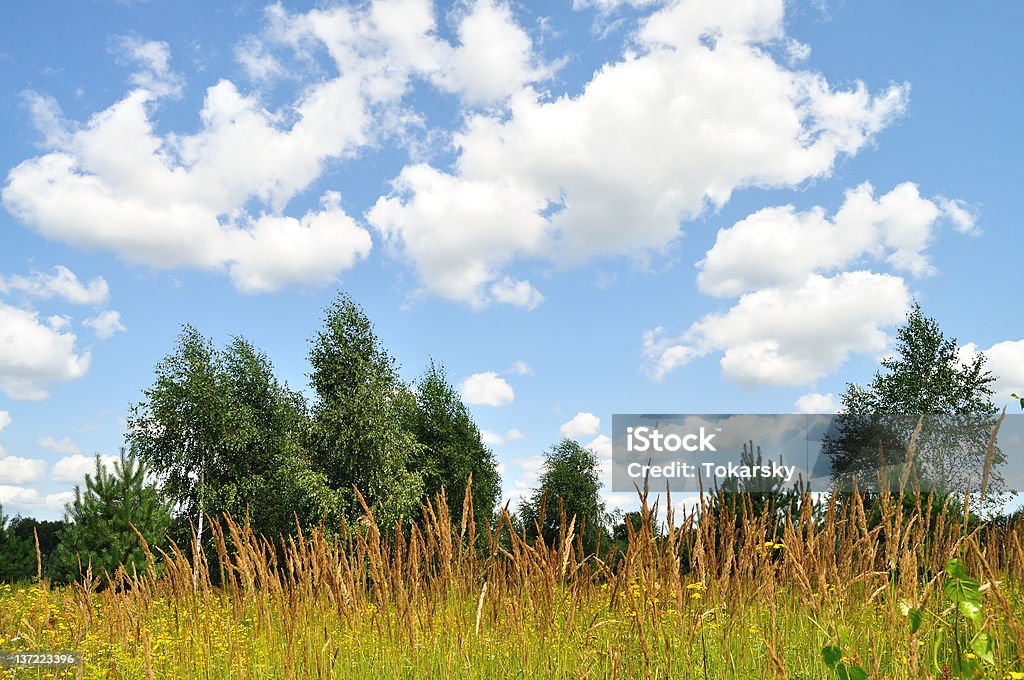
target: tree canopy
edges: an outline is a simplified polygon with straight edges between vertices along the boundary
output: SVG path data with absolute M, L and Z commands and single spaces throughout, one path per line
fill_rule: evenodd
M 425 498 L 433 498 L 444 488 L 449 504 L 452 521 L 458 525 L 462 522 L 463 502 L 468 481 L 472 479 L 471 491 L 473 515 L 479 534 L 489 524 L 500 494 L 500 478 L 493 452 L 484 444 L 481 434 L 457 391 L 448 381 L 444 368 L 431 361 L 427 371 L 414 386 L 415 398 L 414 407 L 407 415 L 407 423 L 420 445 L 411 461 L 413 467 L 423 478 Z
M 842 397 L 842 409 L 823 445 L 823 451 L 831 456 L 834 487 L 848 491 L 854 475 L 861 490 L 874 488 L 881 468 L 883 474 L 903 481 L 900 472 L 908 454 L 908 448 L 920 418 L 922 429 L 916 437 L 912 482 L 923 480 L 930 489 L 944 493 L 962 493 L 969 478 L 978 479 L 996 409 L 992 401 L 994 377 L 985 369 L 986 357 L 980 353 L 965 361 L 961 357 L 956 339 L 944 335 L 935 319 L 926 316 L 916 302 L 898 330 L 893 354 L 881 360 L 879 369 L 865 387 L 851 383 Z M 1000 486 L 998 471 L 993 472 L 993 488 Z
M 522 503 L 519 514 L 527 535 L 534 538 L 540 535 L 546 543 L 551 544 L 557 541 L 563 528 L 562 519 L 564 510 L 565 523 L 571 523 L 575 517 L 574 533 L 581 537 L 584 551 L 589 554 L 596 551 L 600 540 L 608 539 L 608 527 L 611 520 L 600 492 L 602 486 L 597 455 L 593 450 L 582 447 L 577 441 L 563 439 L 546 452 L 539 486 L 530 497 Z
M 935 319 L 925 315 L 917 302 L 909 311 L 905 322 L 897 330 L 897 338 L 893 353 L 880 361 L 880 368 L 866 387 L 849 383 L 841 401 L 845 413 L 928 414 L 991 414 L 996 410 L 992 401 L 994 376 L 984 368 L 987 360 L 984 354 L 978 353 L 966 362 L 961 359 L 956 338 L 946 337 Z
M 389 528 L 417 519 L 421 502 L 445 489 L 454 520 L 460 523 L 466 486 L 471 478 L 473 515 L 480 529 L 490 520 L 501 489 L 496 460 L 441 366 L 431 362 L 423 377 L 407 386 L 363 310 L 348 296 L 342 293 L 326 310 L 322 327 L 309 342 L 311 403 L 277 379 L 269 359 L 244 338 L 235 337 L 221 349 L 191 326 L 184 326 L 174 351 L 156 365 L 154 384 L 144 392 L 145 399 L 133 408 L 128 437 L 133 451 L 152 465 L 170 499 L 200 527 L 205 514 L 245 516 L 259 532 L 274 535 L 291 533 L 297 517 L 300 525 L 325 524 L 332 529 L 358 521 L 364 511 L 356 493 L 360 493 L 379 524 Z
M 322 330 L 312 339 L 309 354 L 311 368 L 310 383 L 316 395 L 311 411 L 308 445 L 315 467 L 326 475 L 329 485 L 338 491 L 343 516 L 351 521 L 357 519 L 363 511 L 354 492 L 357 488 L 380 525 L 386 527 L 408 520 L 417 512 L 424 488 L 422 474 L 410 467 L 422 446 L 411 432 L 402 425 L 402 415 L 413 407 L 414 397 L 399 378 L 394 359 L 386 352 L 362 309 L 342 293 L 327 310 Z
M 237 518 L 248 516 L 257 530 L 273 535 L 292 531 L 295 516 L 309 524 L 333 513 L 337 500 L 322 475 L 315 474 L 301 442 L 307 428 L 305 399 L 278 381 L 268 358 L 244 338 L 235 337 L 221 350 L 191 326 L 185 325 L 173 352 L 157 364 L 154 384 L 143 392 L 146 399 L 132 408 L 127 438 L 133 452 L 147 462 L 160 479 L 163 490 L 185 516 L 192 517 L 201 528 L 203 515 L 230 513 Z M 292 501 L 288 504 L 268 501 L 281 496 Z

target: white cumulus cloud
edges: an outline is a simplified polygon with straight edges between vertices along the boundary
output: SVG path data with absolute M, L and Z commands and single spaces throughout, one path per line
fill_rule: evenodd
M 3 204 L 14 216 L 46 237 L 81 247 L 108 249 L 128 260 L 158 267 L 188 266 L 228 271 L 236 287 L 245 292 L 264 292 L 293 283 L 323 285 L 369 253 L 370 234 L 342 211 L 337 193 L 325 192 L 321 206 L 297 218 L 280 214 L 285 204 L 319 177 L 327 160 L 344 157 L 368 143 L 374 129 L 364 84 L 358 75 L 343 75 L 310 85 L 295 103 L 285 125 L 280 114 L 267 110 L 257 97 L 245 94 L 225 79 L 206 89 L 199 130 L 191 134 L 157 134 L 153 117 L 160 97 L 168 93 L 141 86 L 83 124 L 64 122 L 54 102 L 34 106 L 36 121 L 53 150 L 23 162 L 10 171 L 2 195 Z M 252 215 L 246 208 L 250 200 L 265 206 L 262 213 Z
M 73 492 L 64 492 L 42 495 L 35 489 L 12 485 L 0 484 L 0 503 L 6 511 L 10 508 L 16 511 L 24 511 L 30 514 L 34 510 L 41 508 L 56 510 L 60 510 L 73 499 Z
M 20 293 L 40 299 L 50 299 L 55 297 L 74 304 L 98 305 L 106 301 L 109 295 L 109 287 L 105 279 L 97 276 L 86 284 L 80 281 L 74 272 L 62 265 L 56 265 L 50 274 L 36 271 L 27 276 L 20 275 L 0 276 L 0 294 Z
M 584 447 L 594 451 L 602 462 L 611 460 L 612 454 L 612 439 L 604 434 L 598 436 Z
M 98 338 L 103 339 L 109 338 L 119 332 L 125 332 L 127 329 L 121 321 L 119 312 L 112 310 L 106 310 L 94 316 L 86 319 L 83 324 L 93 330 Z
M 474 374 L 461 381 L 460 390 L 462 398 L 467 404 L 476 405 L 485 405 L 498 407 L 510 404 L 514 401 L 514 391 L 511 385 L 494 371 L 489 371 Z
M 96 456 L 88 456 L 80 454 L 73 454 L 62 458 L 55 463 L 51 471 L 51 477 L 55 482 L 75 484 L 83 484 L 86 474 L 95 475 Z M 113 472 L 113 463 L 119 461 L 119 456 L 105 455 L 100 455 L 100 463 L 109 471 Z
M 506 298 L 503 283 L 514 261 L 533 258 L 568 265 L 602 255 L 629 255 L 641 259 L 661 251 L 681 235 L 680 223 L 728 201 L 734 190 L 745 187 L 794 187 L 811 178 L 828 176 L 839 156 L 854 154 L 904 110 L 909 88 L 897 85 L 873 95 L 859 82 L 847 89 L 834 89 L 821 74 L 780 65 L 763 46 L 784 40 L 783 1 L 694 0 L 672 4 L 646 17 L 634 38 L 636 49 L 599 69 L 578 95 L 550 96 L 525 86 L 509 98 L 507 110 L 472 114 L 453 140 L 459 155 L 450 171 L 419 163 L 406 166 L 394 181 L 392 194 L 381 197 L 366 216 L 392 249 L 414 266 L 425 292 L 479 307 Z
M 0 460 L 0 484 L 10 484 L 17 485 L 37 482 L 43 478 L 46 467 L 46 462 L 40 459 L 32 459 L 13 456 L 2 456 Z
M 599 417 L 589 412 L 578 412 L 575 416 L 560 426 L 560 434 L 564 437 L 571 439 L 579 439 L 596 434 L 600 427 L 600 421 Z
M 540 305 L 545 298 L 529 281 L 515 280 L 510 277 L 506 277 L 490 286 L 490 292 L 491 298 L 498 303 L 507 304 L 531 310 Z
M 838 412 L 841 407 L 840 401 L 830 392 L 828 393 L 811 393 L 805 394 L 798 398 L 794 405 L 795 412 L 801 414 L 833 414 Z
M 80 352 L 76 349 L 76 335 L 63 329 L 62 324 L 47 324 L 40 321 L 38 313 L 17 308 L 0 301 L 0 386 L 0 390 L 13 399 L 37 400 L 47 397 L 50 383 L 74 380 L 86 375 L 92 357 L 88 351 Z
M 1008 400 L 1012 392 L 1024 396 L 1024 339 L 998 342 L 986 349 L 979 350 L 988 358 L 985 367 L 996 379 L 994 386 L 995 395 L 997 399 Z M 962 361 L 966 362 L 972 359 L 980 348 L 974 343 L 969 343 L 960 348 L 960 356 Z
M 85 122 L 65 121 L 56 100 L 34 92 L 26 96 L 48 151 L 11 169 L 2 193 L 3 205 L 18 219 L 48 238 L 85 248 L 110 250 L 126 260 L 163 268 L 190 267 L 227 271 L 237 289 L 247 293 L 274 291 L 288 285 L 325 285 L 370 253 L 371 235 L 344 211 L 337 192 L 324 192 L 320 207 L 295 216 L 283 214 L 288 203 L 322 177 L 327 165 L 351 158 L 364 149 L 423 121 L 422 116 L 402 105 L 416 78 L 461 98 L 466 105 L 490 105 L 552 72 L 535 57 L 531 37 L 518 24 L 507 2 L 473 0 L 453 15 L 458 42 L 452 43 L 438 36 L 433 4 L 428 0 L 374 0 L 362 6 L 336 6 L 291 14 L 279 4 L 267 7 L 263 32 L 243 39 L 234 50 L 250 77 L 262 82 L 287 75 L 304 84 L 295 100 L 271 110 L 257 93 L 248 93 L 226 78 L 207 87 L 195 132 L 158 132 L 161 102 L 182 93 L 185 81 L 173 70 L 170 45 L 129 35 L 115 39 L 111 48 L 119 60 L 139 67 L 130 78 L 132 90 Z M 514 305 L 536 306 L 540 294 L 514 282 L 493 291 Z M 279 57 L 286 51 L 307 70 L 292 75 Z
M 544 65 L 534 56 L 531 37 L 517 24 L 508 4 L 491 0 L 476 0 L 459 20 L 457 28 L 459 43 L 456 47 L 442 46 L 443 63 L 432 79 L 441 87 L 461 94 L 469 104 L 484 104 L 499 101 L 528 83 L 543 80 L 551 74 L 551 67 Z
M 916 185 L 908 182 L 875 199 L 871 183 L 865 183 L 846 192 L 844 204 L 831 219 L 820 206 L 798 213 L 792 205 L 761 209 L 728 228 L 719 231 L 714 245 L 699 264 L 698 285 L 701 291 L 712 295 L 731 296 L 765 287 L 801 284 L 809 274 L 840 270 L 866 257 L 883 261 L 894 270 L 922 277 L 934 272 L 925 250 L 932 238 L 940 217 L 945 216 L 956 224 L 965 208 L 945 199 L 934 201 L 921 197 Z
M 648 374 L 656 380 L 693 359 L 715 352 L 723 352 L 720 362 L 725 378 L 748 387 L 767 385 L 806 385 L 836 370 L 854 353 L 879 353 L 887 347 L 888 339 L 883 329 L 902 320 L 911 299 L 902 277 L 856 270 L 827 277 L 816 274 L 809 276 L 801 286 L 790 288 L 767 288 L 745 294 L 726 312 L 709 314 L 697 321 L 679 337 L 667 337 L 661 327 L 644 333 L 643 347 Z
M 12 419 L 8 411 L 0 410 L 0 435 L 4 429 L 12 423 Z M 6 452 L 4 448 L 2 439 L 0 439 L 0 457 L 6 455 Z

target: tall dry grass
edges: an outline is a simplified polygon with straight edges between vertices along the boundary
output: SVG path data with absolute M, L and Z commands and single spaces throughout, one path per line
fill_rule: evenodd
M 816 506 L 808 494 L 783 514 L 768 505 L 759 514 L 747 498 L 731 504 L 705 495 L 689 512 L 663 512 L 641 492 L 643 522 L 630 529 L 627 549 L 586 556 L 573 518 L 563 518 L 561 536 L 552 544 L 528 540 L 505 511 L 486 536 L 477 536 L 468 489 L 460 526 L 453 526 L 444 495 L 423 506 L 421 521 L 409 527 L 381 528 L 367 508 L 363 521 L 333 537 L 318 529 L 287 538 L 281 546 L 231 518 L 211 522 L 212 549 L 192 557 L 173 544 L 167 552 L 147 549 L 148 567 L 142 572 L 119 571 L 103 589 L 97 579 L 59 590 L 40 583 L 30 588 L 0 590 L 0 630 L 5 648 L 82 650 L 86 665 L 69 672 L 71 677 L 186 678 L 480 677 L 740 677 L 822 678 L 829 672 L 819 657 L 821 646 L 841 643 L 846 656 L 877 678 L 946 677 L 934 649 L 942 624 L 952 614 L 942 592 L 944 564 L 951 558 L 961 559 L 982 584 L 986 628 L 997 642 L 997 661 L 984 677 L 1015 677 L 1024 671 L 1024 590 L 1024 523 L 989 525 L 968 522 L 967 504 L 937 504 L 930 497 L 883 494 L 870 502 L 859 492 Z M 927 612 L 923 626 L 911 634 L 904 612 L 911 607 Z

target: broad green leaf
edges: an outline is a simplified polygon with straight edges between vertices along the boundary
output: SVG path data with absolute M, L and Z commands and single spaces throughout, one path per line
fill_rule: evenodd
M 848 676 L 849 680 L 867 680 L 868 675 L 863 669 L 858 666 L 849 666 L 848 669 Z
M 946 564 L 945 571 L 947 576 L 953 579 L 969 579 L 970 575 L 962 561 L 958 559 L 949 559 Z
M 969 602 L 980 606 L 979 582 L 970 577 L 962 560 L 952 559 L 946 563 L 946 579 L 943 585 L 944 592 L 949 600 L 954 603 Z
M 988 633 L 983 632 L 979 632 L 971 642 L 971 649 L 980 658 L 992 665 L 995 665 L 994 652 L 994 641 Z
M 854 666 L 844 663 L 840 663 L 836 669 L 837 674 L 840 680 L 867 680 L 867 673 L 858 666 Z
M 983 619 L 983 615 L 981 606 L 974 602 L 970 601 L 958 601 L 958 609 L 965 617 L 977 624 L 980 625 Z
M 976 677 L 981 669 L 978 659 L 961 658 L 958 660 L 954 658 L 951 662 L 950 669 L 956 677 L 965 678 L 972 678 Z
M 825 664 L 830 668 L 835 669 L 842 657 L 841 649 L 836 646 L 827 646 L 822 648 L 822 658 Z
M 947 598 L 953 603 L 968 602 L 980 606 L 980 599 L 979 584 L 977 580 L 971 579 L 949 579 L 944 583 L 943 588 Z
M 907 614 L 909 621 L 910 631 L 911 635 L 915 633 L 919 630 L 922 623 L 923 616 L 921 610 L 917 608 L 911 608 Z

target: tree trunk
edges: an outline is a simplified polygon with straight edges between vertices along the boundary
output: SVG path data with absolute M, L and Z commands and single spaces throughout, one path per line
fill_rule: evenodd
M 203 500 L 204 494 L 204 480 L 205 464 L 202 464 L 200 470 L 200 482 L 198 512 L 198 527 L 193 554 L 193 587 L 194 591 L 198 591 L 198 579 L 204 522 Z

